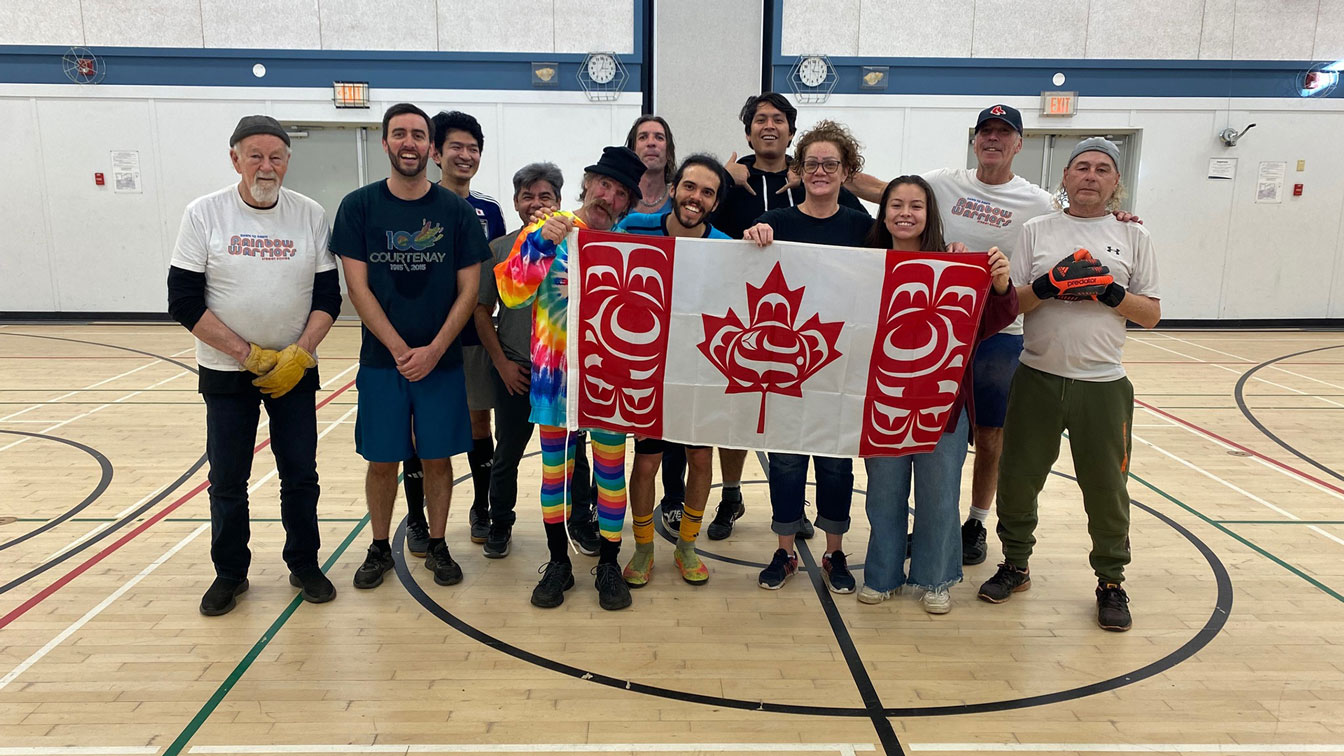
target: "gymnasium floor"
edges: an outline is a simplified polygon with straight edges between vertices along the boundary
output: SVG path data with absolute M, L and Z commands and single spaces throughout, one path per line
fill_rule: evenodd
M 509 558 L 487 561 L 467 538 L 468 483 L 458 489 L 448 540 L 467 577 L 458 587 L 438 587 L 416 559 L 372 592 L 355 591 L 349 582 L 368 542 L 360 462 L 352 445 L 358 327 L 343 320 L 323 346 L 318 418 L 323 556 L 340 595 L 329 605 L 305 605 L 285 580 L 273 463 L 262 427 L 254 469 L 251 589 L 226 617 L 203 618 L 196 607 L 211 577 L 203 424 L 189 333 L 170 324 L 0 324 L 0 717 L 0 756 L 174 756 L 178 754 L 559 753 L 1344 753 L 1344 430 L 1344 335 L 1328 332 L 1132 332 L 1125 357 L 1138 397 L 1132 470 L 1134 561 L 1128 573 L 1135 629 L 1118 635 L 1097 628 L 1082 512 L 1066 452 L 1044 494 L 1032 589 L 997 607 L 974 600 L 976 586 L 993 573 L 997 548 L 953 590 L 953 612 L 930 617 L 908 598 L 868 607 L 821 589 L 818 544 L 799 546 L 807 571 L 776 593 L 756 588 L 755 575 L 774 547 L 762 469 L 749 458 L 744 490 L 748 512 L 729 541 L 701 543 L 712 555 L 710 585 L 697 589 L 676 578 L 668 543 L 660 541 L 654 580 L 623 613 L 601 611 L 587 573 L 595 559 L 575 556 L 577 585 L 559 610 L 537 610 L 527 602 L 545 553 L 535 495 L 541 471 L 536 456 L 523 461 L 519 522 Z M 846 550 L 861 563 L 868 536 L 858 493 Z

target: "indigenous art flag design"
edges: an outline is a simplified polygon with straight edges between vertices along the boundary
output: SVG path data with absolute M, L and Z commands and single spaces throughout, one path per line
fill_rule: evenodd
M 602 428 L 686 443 L 834 456 L 891 456 L 931 451 L 941 436 L 970 359 L 990 281 L 986 254 L 911 253 L 778 242 L 761 249 L 750 242 L 639 236 L 576 230 L 570 238 L 568 416 L 572 428 Z

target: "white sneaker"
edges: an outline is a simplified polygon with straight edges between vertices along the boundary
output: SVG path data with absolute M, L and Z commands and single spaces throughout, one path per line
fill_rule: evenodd
M 899 588 L 892 590 L 880 591 L 864 585 L 858 595 L 859 602 L 872 605 L 878 604 L 891 598 L 900 592 Z
M 949 591 L 945 588 L 932 591 L 925 591 L 921 599 L 921 602 L 925 611 L 930 614 L 945 614 L 950 612 L 951 608 L 951 601 Z

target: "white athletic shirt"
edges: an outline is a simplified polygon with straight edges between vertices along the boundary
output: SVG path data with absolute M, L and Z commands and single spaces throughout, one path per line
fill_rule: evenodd
M 962 242 L 970 251 L 986 251 L 996 245 L 1011 261 L 1015 259 L 1016 247 L 1022 224 L 1035 217 L 1053 212 L 1052 194 L 1016 175 L 1008 183 L 996 185 L 984 183 L 977 178 L 975 169 L 939 169 L 922 175 L 932 188 L 938 204 L 946 242 Z M 1022 334 L 1023 320 L 1020 315 L 1000 332 L 1008 334 Z
M 1122 223 L 1109 214 L 1096 218 L 1077 218 L 1059 211 L 1032 220 L 1023 225 L 1018 244 L 1019 255 L 1011 261 L 1011 277 L 1015 285 L 1028 285 L 1055 264 L 1080 249 L 1088 249 L 1097 260 L 1108 267 L 1115 282 L 1131 293 L 1160 299 L 1156 258 L 1147 229 L 1138 223 Z M 1062 301 L 1050 298 L 1025 315 L 1024 346 L 1020 363 L 1061 377 L 1091 381 L 1110 381 L 1126 376 L 1121 359 L 1126 336 L 1126 320 L 1115 309 L 1095 301 Z
M 330 228 L 321 205 L 301 194 L 282 187 L 275 207 L 263 210 L 244 204 L 236 184 L 194 200 L 186 208 L 170 265 L 206 275 L 205 306 L 241 338 L 265 348 L 280 350 L 293 343 L 301 335 L 311 311 L 314 274 L 336 268 L 335 258 L 328 249 Z M 231 356 L 197 339 L 196 358 L 201 367 L 224 371 L 242 371 L 242 366 Z

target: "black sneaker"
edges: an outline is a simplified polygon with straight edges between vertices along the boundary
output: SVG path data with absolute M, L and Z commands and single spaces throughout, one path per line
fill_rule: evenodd
M 831 592 L 839 594 L 845 594 L 854 593 L 856 582 L 847 566 L 845 553 L 838 550 L 823 556 L 822 567 L 826 577 L 826 581 Z
M 236 597 L 247 591 L 249 587 L 248 579 L 234 580 L 216 577 L 203 596 L 199 608 L 200 614 L 208 616 L 217 616 L 225 614 L 236 607 Z
M 707 529 L 707 537 L 711 540 L 722 540 L 731 536 L 735 521 L 744 515 L 745 511 L 744 503 L 740 498 L 732 499 L 724 498 L 719 504 L 714 517 Z
M 1008 600 L 1012 593 L 1028 590 L 1031 584 L 1028 572 L 1020 569 L 1007 562 L 999 564 L 997 573 L 979 587 L 978 598 L 991 603 L 1002 603 Z
M 429 534 L 426 523 L 408 519 L 406 527 L 406 546 L 408 551 L 412 556 L 422 558 L 427 554 L 429 546 Z
M 424 566 L 434 573 L 434 580 L 436 584 L 446 586 L 460 583 L 464 577 L 460 567 L 452 558 L 446 544 L 436 543 L 430 550 L 424 561 Z
M 986 529 L 980 521 L 973 519 L 965 521 L 961 529 L 961 534 L 963 553 L 963 565 L 978 565 L 985 561 L 987 553 L 986 543 L 987 533 Z
M 1127 605 L 1129 601 L 1127 594 L 1121 586 L 1115 583 L 1104 582 L 1099 584 L 1096 590 L 1098 613 L 1098 623 L 1101 628 L 1109 631 L 1122 632 L 1130 630 L 1132 626 L 1131 614 Z
M 684 515 L 684 502 L 678 501 L 663 501 L 660 507 L 664 526 L 668 533 L 674 535 L 679 533 L 681 521 Z
M 759 575 L 758 580 L 760 587 L 770 590 L 777 590 L 783 586 L 787 579 L 796 573 L 798 562 L 797 556 L 788 554 L 782 549 L 776 549 L 770 563 Z
M 581 518 L 572 518 L 567 525 L 570 538 L 579 552 L 587 556 L 594 556 L 598 555 L 601 540 L 597 521 L 591 515 Z
M 495 559 L 504 558 L 510 553 L 511 543 L 511 526 L 505 525 L 491 524 L 482 552 L 485 557 Z
M 324 603 L 333 600 L 336 595 L 336 588 L 326 576 L 315 566 L 296 572 L 291 571 L 289 581 L 292 586 L 301 589 L 301 595 L 304 600 L 313 603 Z
M 806 514 L 806 507 L 810 506 L 810 502 L 804 500 L 804 513 L 802 519 L 800 531 L 796 534 L 796 538 L 804 540 L 810 540 L 815 534 L 814 526 Z
M 488 536 L 489 528 L 489 517 L 488 510 L 478 510 L 474 507 L 469 510 L 470 538 L 471 542 L 478 544 L 483 544 Z
M 375 546 L 370 546 L 365 560 L 354 574 L 353 585 L 359 589 L 370 589 L 375 588 L 383 583 L 383 574 L 395 568 L 395 563 L 391 552 L 384 553 Z
M 537 571 L 544 575 L 532 592 L 531 603 L 540 608 L 555 608 L 564 603 L 564 592 L 575 586 L 575 582 L 573 576 L 571 563 L 551 561 L 543 565 Z
M 632 602 L 630 590 L 622 577 L 621 569 L 617 564 L 601 562 L 594 567 L 591 574 L 595 575 L 594 585 L 598 591 L 600 608 L 613 611 L 628 608 Z

